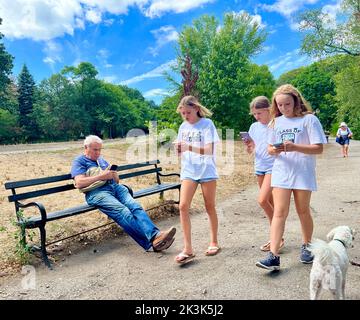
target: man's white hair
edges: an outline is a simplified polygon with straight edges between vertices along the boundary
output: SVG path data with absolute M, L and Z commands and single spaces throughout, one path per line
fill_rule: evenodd
M 95 135 L 90 135 L 86 137 L 84 141 L 84 147 L 86 147 L 90 146 L 91 143 L 96 143 L 103 144 L 103 143 L 102 139 Z

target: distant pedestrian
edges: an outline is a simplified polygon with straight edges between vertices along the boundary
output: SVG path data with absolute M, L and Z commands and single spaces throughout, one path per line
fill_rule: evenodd
M 271 112 L 273 119 L 270 124 L 272 131 L 268 141 L 269 143 L 268 150 L 270 154 L 275 156 L 275 159 L 272 172 L 271 185 L 273 189 L 274 213 L 271 225 L 270 240 L 270 251 L 265 259 L 258 261 L 256 266 L 270 270 L 280 270 L 280 264 L 279 251 L 289 210 L 292 193 L 295 201 L 295 206 L 300 220 L 302 233 L 302 243 L 300 257 L 301 263 L 312 263 L 313 257 L 308 248 L 313 232 L 313 222 L 310 210 L 311 193 L 317 189 L 315 168 L 316 164 L 316 159 L 315 155 L 323 152 L 323 145 L 327 142 L 319 119 L 312 114 L 310 107 L 299 91 L 291 85 L 287 84 L 279 87 L 273 94 Z
M 343 158 L 348 157 L 349 147 L 350 139 L 352 136 L 353 135 L 351 131 L 345 122 L 341 122 L 341 123 L 339 126 L 339 128 L 336 135 L 337 136 L 336 140 L 341 146 L 341 151 Z

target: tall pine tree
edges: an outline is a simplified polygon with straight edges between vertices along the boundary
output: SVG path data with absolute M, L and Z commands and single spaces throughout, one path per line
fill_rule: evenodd
M 20 125 L 24 131 L 24 137 L 26 141 L 32 140 L 36 138 L 37 134 L 37 127 L 32 115 L 34 98 L 35 82 L 25 63 L 18 77 L 18 91 L 19 113 L 19 121 Z

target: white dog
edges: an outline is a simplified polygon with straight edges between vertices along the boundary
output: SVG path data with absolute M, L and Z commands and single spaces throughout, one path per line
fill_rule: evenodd
M 310 275 L 310 299 L 314 300 L 318 299 L 321 288 L 326 289 L 330 291 L 335 299 L 345 299 L 344 293 L 345 289 L 346 273 L 348 268 L 349 260 L 346 249 L 352 246 L 352 242 L 354 238 L 354 231 L 347 226 L 338 226 L 329 232 L 327 237 L 329 244 L 322 240 L 314 240 L 310 245 L 309 249 L 314 256 L 313 264 Z

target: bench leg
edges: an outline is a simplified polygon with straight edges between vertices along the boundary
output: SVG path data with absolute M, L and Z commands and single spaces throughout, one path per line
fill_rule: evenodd
M 53 269 L 47 255 L 46 248 L 46 233 L 45 226 L 40 226 L 39 229 L 40 229 L 41 243 L 41 247 L 42 257 L 44 262 L 48 268 L 52 270 Z

